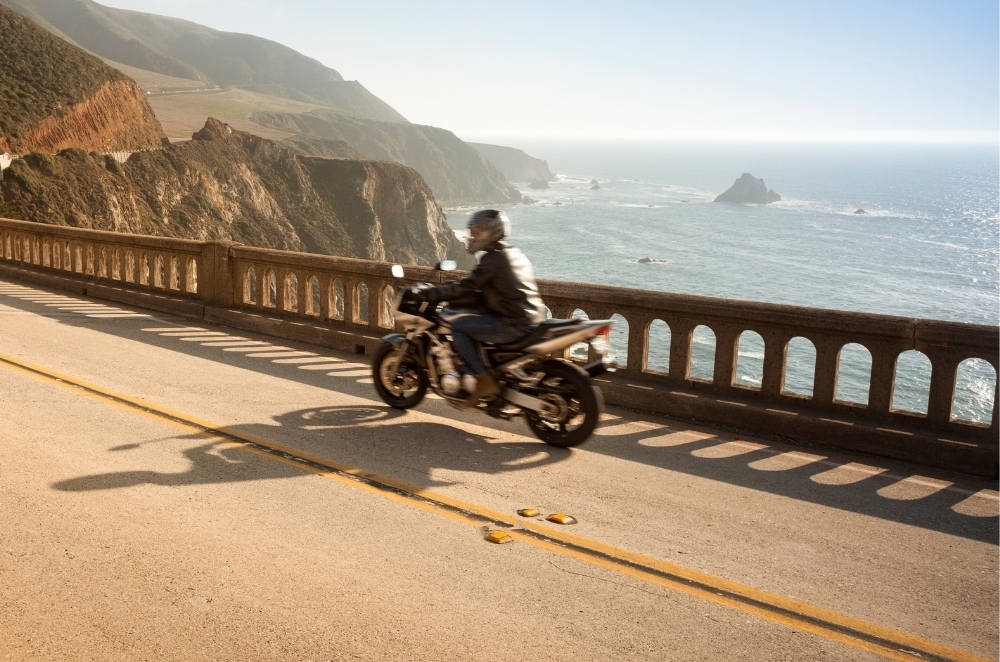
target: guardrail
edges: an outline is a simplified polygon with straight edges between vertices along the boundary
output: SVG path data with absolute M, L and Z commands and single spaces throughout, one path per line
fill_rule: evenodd
M 592 318 L 622 317 L 628 324 L 627 350 L 618 371 L 600 381 L 608 403 L 862 451 L 989 476 L 997 476 L 998 397 L 995 387 L 990 424 L 958 420 L 952 413 L 959 365 L 970 358 L 986 361 L 997 374 L 1000 339 L 997 327 L 702 297 L 555 281 L 539 281 L 540 292 L 556 318 L 582 311 Z M 405 282 L 392 278 L 388 263 L 247 247 L 227 242 L 182 240 L 104 232 L 0 219 L 0 273 L 96 296 L 273 335 L 369 354 L 381 335 L 394 326 L 388 309 L 400 284 L 444 276 L 426 267 L 407 267 Z M 930 360 L 931 372 L 926 415 L 892 409 L 898 356 L 909 350 L 918 350 Z M 867 404 L 843 402 L 836 398 L 841 349 L 852 342 L 864 346 L 871 354 L 871 374 Z M 797 338 L 808 340 L 816 350 L 812 396 L 785 391 L 788 343 Z M 736 382 L 739 338 L 747 331 L 758 333 L 764 344 L 763 373 L 759 389 Z M 708 327 L 715 335 L 714 366 L 709 380 L 692 376 L 692 334 L 697 326 Z M 650 328 L 657 319 L 670 328 L 669 369 L 660 371 L 649 369 Z

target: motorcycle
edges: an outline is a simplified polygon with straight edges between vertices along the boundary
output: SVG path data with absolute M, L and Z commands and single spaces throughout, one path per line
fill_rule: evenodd
M 513 343 L 498 345 L 477 343 L 483 362 L 492 372 L 501 388 L 500 394 L 480 402 L 477 410 L 495 418 L 506 420 L 523 415 L 533 434 L 549 445 L 564 448 L 579 445 L 591 435 L 603 410 L 603 396 L 590 379 L 609 370 L 611 320 L 548 319 Z M 392 317 L 405 332 L 384 335 L 375 353 L 372 368 L 375 389 L 386 404 L 398 409 L 410 409 L 420 403 L 429 389 L 457 409 L 463 409 L 465 400 L 475 387 L 476 377 L 461 373 L 461 359 L 452 347 L 450 324 L 460 317 L 475 312 L 459 307 L 461 302 L 430 304 L 419 296 L 420 290 L 431 287 L 428 283 L 420 283 L 400 290 L 392 306 Z M 563 358 L 566 349 L 579 343 L 590 347 L 597 359 L 583 366 Z M 456 266 L 453 261 L 441 261 L 435 271 L 452 271 Z M 399 279 L 404 275 L 401 265 L 393 265 L 392 274 Z

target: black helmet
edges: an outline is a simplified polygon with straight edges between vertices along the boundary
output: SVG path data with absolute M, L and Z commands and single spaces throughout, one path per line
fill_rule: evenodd
M 479 210 L 472 215 L 468 223 L 468 237 L 466 241 L 468 253 L 472 254 L 484 250 L 502 239 L 509 234 L 510 226 L 509 220 L 503 212 L 491 209 Z

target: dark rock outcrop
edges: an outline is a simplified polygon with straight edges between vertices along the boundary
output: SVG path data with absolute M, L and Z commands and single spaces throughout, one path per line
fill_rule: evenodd
M 60 39 L 36 24 L 4 6 L 0 5 L 0 33 L 4 36 L 0 51 L 0 152 L 25 153 L 32 151 L 51 153 L 73 146 L 96 151 L 132 151 L 159 147 L 165 135 L 145 95 L 133 81 L 92 55 Z
M 528 183 L 528 188 L 537 190 L 542 189 L 546 189 L 550 188 L 547 180 L 539 179 L 538 180 L 534 180 Z
M 450 131 L 434 127 L 362 117 L 324 109 L 318 109 L 307 113 L 294 114 L 288 113 L 256 112 L 251 115 L 251 120 L 262 127 L 345 142 L 365 158 L 398 162 L 417 170 L 431 187 L 437 200 L 446 205 L 499 204 L 521 201 L 521 195 L 485 157 Z
M 864 208 L 859 208 L 853 213 L 858 214 L 867 214 L 866 210 L 862 209 Z
M 781 196 L 772 189 L 768 190 L 763 180 L 754 177 L 748 173 L 743 173 L 741 177 L 736 180 L 731 188 L 716 197 L 715 202 L 766 204 L 782 200 Z
M 556 177 L 550 172 L 547 162 L 530 156 L 520 149 L 495 145 L 476 143 L 468 143 L 490 161 L 506 178 L 510 182 L 527 182 L 535 180 L 551 181 Z
M 55 156 L 30 154 L 7 169 L 0 183 L 0 216 L 40 222 L 122 232 L 197 239 L 228 239 L 254 246 L 427 265 L 442 259 L 457 259 L 464 267 L 472 264 L 419 173 L 401 164 L 351 159 L 328 159 L 299 156 L 273 142 L 232 128 L 211 118 L 190 142 L 132 155 L 125 164 L 79 149 L 67 149 Z

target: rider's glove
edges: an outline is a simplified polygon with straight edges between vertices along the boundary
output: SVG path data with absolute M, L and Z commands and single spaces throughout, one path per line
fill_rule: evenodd
M 410 296 L 413 300 L 422 302 L 424 301 L 431 302 L 432 300 L 430 294 L 429 294 L 432 288 L 416 285 L 409 290 Z

